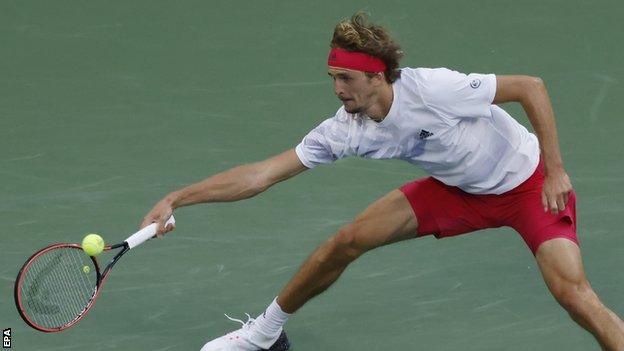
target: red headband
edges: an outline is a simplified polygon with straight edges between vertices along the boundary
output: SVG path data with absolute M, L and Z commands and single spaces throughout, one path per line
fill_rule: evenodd
M 361 52 L 349 51 L 339 48 L 332 48 L 329 54 L 328 61 L 328 66 L 333 67 L 350 69 L 367 72 L 375 72 L 373 73 L 383 72 L 386 70 L 386 66 L 384 62 L 378 58 L 372 56 Z

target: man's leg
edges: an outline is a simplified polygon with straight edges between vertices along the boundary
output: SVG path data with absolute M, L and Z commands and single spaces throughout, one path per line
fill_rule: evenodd
M 603 304 L 591 287 L 585 276 L 579 247 L 572 241 L 562 238 L 555 238 L 541 244 L 536 253 L 536 259 L 542 273 L 547 286 L 560 305 L 565 308 L 575 322 L 593 334 L 604 350 L 617 351 L 624 351 L 624 322 Z
M 372 204 L 355 218 L 353 222 L 344 226 L 335 234 L 317 248 L 307 259 L 278 296 L 277 301 L 282 310 L 287 313 L 293 313 L 309 300 L 325 290 L 336 281 L 349 264 L 367 251 L 384 245 L 416 237 L 417 220 L 410 204 L 403 193 L 399 190 L 394 190 Z
M 245 351 L 270 350 L 287 350 L 290 346 L 282 327 L 290 313 L 294 312 L 309 300 L 329 287 L 340 275 L 351 262 L 369 250 L 387 244 L 416 237 L 417 221 L 413 210 L 405 195 L 399 190 L 394 190 L 372 204 L 351 223 L 343 227 L 314 251 L 282 291 L 276 300 L 272 302 L 265 312 L 256 318 L 253 323 L 247 323 L 240 329 L 208 342 L 202 347 L 202 351 L 230 350 Z

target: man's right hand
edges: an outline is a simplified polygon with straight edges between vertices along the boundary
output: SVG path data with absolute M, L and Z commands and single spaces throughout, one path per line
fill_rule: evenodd
M 158 223 L 157 237 L 162 237 L 166 233 L 171 231 L 175 229 L 175 224 L 169 224 L 164 228 L 164 223 L 170 218 L 173 213 L 173 208 L 171 202 L 168 198 L 164 198 L 156 204 L 148 214 L 144 217 L 143 221 L 140 226 L 140 228 L 144 228 L 152 223 Z

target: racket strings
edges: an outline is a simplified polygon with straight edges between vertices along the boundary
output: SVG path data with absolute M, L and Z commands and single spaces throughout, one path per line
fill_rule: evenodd
M 26 272 L 21 285 L 20 295 L 24 312 L 33 323 L 46 328 L 60 328 L 71 322 L 81 315 L 95 295 L 97 280 L 97 272 L 92 260 L 81 250 L 71 247 L 60 247 L 49 251 L 35 258 Z

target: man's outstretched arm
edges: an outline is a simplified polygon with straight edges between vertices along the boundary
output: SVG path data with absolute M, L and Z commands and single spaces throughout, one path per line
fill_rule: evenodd
M 144 218 L 141 228 L 155 222 L 159 223 L 159 236 L 173 229 L 174 227 L 162 228 L 164 221 L 170 217 L 173 211 L 177 208 L 194 204 L 216 202 L 230 202 L 250 198 L 262 192 L 277 183 L 292 177 L 307 169 L 301 162 L 293 149 L 291 149 L 263 161 L 241 165 L 217 174 L 197 183 L 188 186 L 170 193 L 160 200 Z
M 541 78 L 517 75 L 510 76 L 497 76 L 497 88 L 494 103 L 503 103 L 512 101 L 519 102 L 523 107 L 529 119 L 538 138 L 542 155 L 544 160 L 545 178 L 542 194 L 542 201 L 545 209 L 555 213 L 564 209 L 567 203 L 569 194 L 572 189 L 571 181 L 564 169 L 560 152 L 554 114 L 546 88 Z

